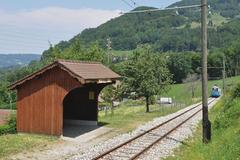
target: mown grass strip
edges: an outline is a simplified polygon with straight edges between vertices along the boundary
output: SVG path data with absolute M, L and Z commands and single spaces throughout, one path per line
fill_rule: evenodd
M 4 135 L 0 136 L 0 159 L 2 159 L 7 156 L 10 155 L 11 155 L 38 147 L 40 148 L 57 140 L 57 138 L 55 137 L 39 135 L 21 134 L 7 134 L 9 135 Z

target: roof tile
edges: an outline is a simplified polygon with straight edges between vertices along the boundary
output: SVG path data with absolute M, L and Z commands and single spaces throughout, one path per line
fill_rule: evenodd
M 84 79 L 84 80 L 99 79 L 107 79 L 120 78 L 120 76 L 102 64 L 97 62 L 90 62 L 72 61 L 68 61 L 64 60 L 64 61 L 61 60 L 57 62 L 61 64 L 64 66 L 75 74 Z
M 90 81 L 93 80 L 97 81 L 100 80 L 116 80 L 120 78 L 120 75 L 119 75 L 108 68 L 102 64 L 98 62 L 88 62 L 72 60 L 57 60 L 51 64 L 41 69 L 36 72 L 29 75 L 22 79 L 17 81 L 9 86 L 10 89 L 14 89 L 18 86 L 21 85 L 29 80 L 30 80 L 39 75 L 54 67 L 58 66 L 63 67 L 63 69 L 69 72 L 70 76 L 74 76 L 72 77 L 79 79 L 83 79 L 86 83 L 89 79 Z

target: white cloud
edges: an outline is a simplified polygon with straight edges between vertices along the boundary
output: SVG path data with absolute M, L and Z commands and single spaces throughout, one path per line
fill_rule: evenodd
M 20 11 L 16 13 L 10 13 L 2 11 L 0 11 L 0 23 L 13 23 L 22 26 L 31 25 L 29 26 L 40 25 L 56 27 L 62 26 L 61 27 L 82 27 L 82 29 L 86 27 L 95 27 L 103 23 L 112 18 L 119 16 L 120 11 L 118 10 L 103 10 L 87 8 L 83 9 L 72 9 L 57 7 L 47 7 L 49 8 L 45 8 L 28 11 Z
M 39 42 L 43 38 L 45 45 L 47 39 L 50 39 L 56 43 L 61 40 L 68 40 L 66 38 L 70 38 L 76 34 L 81 32 L 83 29 L 88 28 L 96 27 L 101 24 L 113 18 L 120 16 L 120 10 L 104 10 L 87 8 L 79 9 L 71 9 L 59 7 L 49 7 L 38 9 L 25 11 L 11 12 L 0 10 L 0 35 L 1 39 L 4 39 L 4 35 L 8 35 L 7 39 L 11 39 L 8 43 L 9 52 L 11 52 L 11 46 L 16 46 L 13 50 L 14 52 L 18 51 L 18 46 L 21 46 L 18 52 L 26 51 L 33 52 L 35 48 L 30 46 L 37 38 Z M 15 39 L 20 36 L 22 39 L 22 43 L 27 44 L 25 50 L 23 46 L 17 44 L 21 42 L 15 43 L 13 42 L 19 40 Z M 42 46 L 43 49 L 36 49 L 36 52 L 41 52 L 42 50 L 47 48 L 47 46 L 43 45 Z M 7 47 L 1 41 L 0 48 L 4 45 L 5 49 Z

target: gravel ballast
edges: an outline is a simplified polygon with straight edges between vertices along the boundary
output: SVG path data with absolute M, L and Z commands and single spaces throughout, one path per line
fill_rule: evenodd
M 192 118 L 190 120 L 175 131 L 171 133 L 168 137 L 163 140 L 157 145 L 144 154 L 144 156 L 141 156 L 140 159 L 150 159 L 152 160 L 157 159 L 164 158 L 173 154 L 174 149 L 181 145 L 183 140 L 187 139 L 187 138 L 191 137 L 197 126 L 199 121 L 201 120 L 202 116 L 201 112 L 200 112 Z M 73 160 L 87 160 L 91 159 L 108 150 L 115 146 L 116 146 L 130 139 L 159 124 L 166 121 L 191 108 L 196 105 L 196 104 L 185 108 L 177 112 L 163 117 L 157 118 L 156 118 L 152 121 L 140 126 L 135 130 L 133 132 L 121 135 L 104 142 L 103 143 L 90 148 L 83 154 L 78 154 L 74 155 L 70 158 L 68 159 Z M 217 101 L 215 101 L 209 105 L 209 107 L 213 106 Z M 112 157 L 112 159 L 119 159 L 116 157 Z M 185 115 L 189 117 L 190 114 Z M 173 125 L 175 124 L 170 124 Z
M 9 157 L 9 159 L 37 159 L 42 160 L 46 159 L 57 160 L 87 160 L 91 159 L 108 150 L 138 135 L 151 128 L 172 118 L 197 105 L 194 104 L 176 112 L 162 117 L 156 118 L 149 122 L 145 124 L 140 126 L 132 132 L 108 138 L 99 138 L 99 137 L 92 141 L 84 144 L 77 140 L 69 142 L 70 141 L 64 142 L 57 146 L 53 146 L 46 149 L 42 151 L 36 151 L 33 153 L 21 153 L 15 156 Z M 164 158 L 173 154 L 174 149 L 180 146 L 184 140 L 192 136 L 194 131 L 195 131 L 198 124 L 202 117 L 201 112 L 200 112 L 175 131 L 165 138 L 155 146 L 149 150 L 142 156 L 138 159 L 150 159 L 152 160 Z M 212 103 L 208 107 L 212 107 L 217 101 L 217 100 Z M 115 156 L 113 159 L 117 159 Z

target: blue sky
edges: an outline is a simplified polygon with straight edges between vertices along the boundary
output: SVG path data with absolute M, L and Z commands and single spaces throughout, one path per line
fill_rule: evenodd
M 133 6 L 141 6 L 143 5 L 163 8 L 179 0 L 0 0 L 0 53 L 33 53 L 40 54 L 49 47 L 49 42 L 55 44 L 62 40 L 68 40 L 86 28 L 92 27 L 96 27 L 109 20 L 118 16 L 121 11 L 130 11 L 132 8 L 122 1 L 126 1 Z M 136 2 L 136 5 L 131 2 Z

